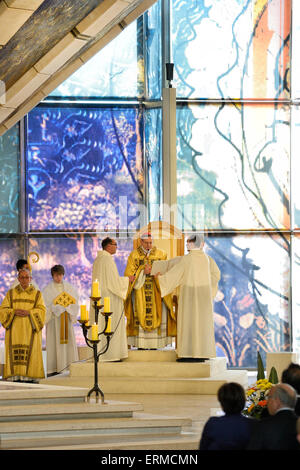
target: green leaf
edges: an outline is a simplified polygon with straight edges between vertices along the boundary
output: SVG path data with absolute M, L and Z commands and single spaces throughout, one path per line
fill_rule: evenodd
M 267 380 L 273 384 L 277 384 L 279 382 L 277 372 L 274 366 L 273 366 L 270 371 L 269 379 Z
M 263 362 L 260 354 L 258 350 L 257 361 L 257 380 L 261 380 L 265 378 L 265 375 Z

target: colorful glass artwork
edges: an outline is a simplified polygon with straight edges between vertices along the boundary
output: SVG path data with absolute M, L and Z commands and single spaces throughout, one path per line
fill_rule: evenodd
M 98 108 L 51 108 L 37 107 L 28 115 L 27 177 L 29 231 L 94 231 L 136 228 L 135 224 L 139 222 L 134 208 L 144 201 L 144 178 L 142 162 L 142 117 L 138 107 Z
M 20 163 L 19 125 L 17 124 L 0 137 L 0 159 L 1 163 L 0 170 L 0 233 L 15 233 L 19 231 L 19 199 Z

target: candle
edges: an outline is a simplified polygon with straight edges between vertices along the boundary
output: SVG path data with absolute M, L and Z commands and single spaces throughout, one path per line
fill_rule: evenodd
M 105 332 L 106 330 L 106 333 L 111 333 L 111 318 L 109 315 L 107 325 Z
M 98 340 L 98 325 L 99 324 L 95 323 L 91 326 L 91 340 L 95 341 Z
M 100 297 L 100 292 L 99 283 L 97 279 L 94 282 L 93 280 L 92 287 L 92 297 Z
M 110 297 L 104 297 L 104 310 L 102 311 L 106 312 L 110 312 Z
M 82 305 L 80 306 L 81 318 L 80 316 L 81 321 L 88 321 L 89 316 L 88 313 L 86 306 L 87 305 Z

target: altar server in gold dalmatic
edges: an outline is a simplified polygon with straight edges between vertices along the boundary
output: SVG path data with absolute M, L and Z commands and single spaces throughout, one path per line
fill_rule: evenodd
M 0 308 L 0 321 L 5 329 L 5 353 L 4 378 L 12 381 L 27 382 L 36 382 L 38 378 L 45 378 L 42 355 L 42 331 L 45 321 L 46 309 L 41 292 L 31 285 L 31 276 L 30 271 L 24 269 L 19 271 L 18 277 L 19 283 L 15 288 L 9 290 L 4 299 Z
M 162 298 L 158 282 L 155 278 L 149 275 L 145 275 L 145 280 L 143 285 L 139 289 L 136 284 L 142 271 L 146 265 L 150 266 L 155 261 L 168 259 L 165 251 L 161 250 L 154 246 L 151 233 L 146 233 L 140 239 L 141 245 L 129 255 L 124 275 L 127 276 L 131 275 L 135 276 L 136 281 L 132 283 L 130 291 L 125 303 L 125 311 L 127 319 L 127 326 L 128 344 L 143 349 L 154 349 L 163 348 L 172 342 L 172 336 L 176 336 L 176 320 L 172 304 L 172 295 L 167 295 Z
M 59 373 L 65 369 L 73 362 L 78 361 L 78 352 L 73 324 L 76 323 L 79 308 L 78 303 L 78 293 L 76 288 L 72 285 L 64 280 L 65 271 L 63 265 L 56 265 L 51 268 L 52 281 L 43 290 L 43 296 L 47 310 L 46 315 L 46 338 L 47 360 L 47 375 L 50 376 Z

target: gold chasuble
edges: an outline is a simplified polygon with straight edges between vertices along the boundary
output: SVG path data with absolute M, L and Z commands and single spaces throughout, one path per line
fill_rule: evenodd
M 135 291 L 134 301 L 135 305 L 133 305 L 132 296 L 133 289 L 141 271 L 143 270 L 146 264 L 152 265 L 154 261 L 162 260 L 166 260 L 167 254 L 163 251 L 153 247 L 147 256 L 141 245 L 138 249 L 132 251 L 128 258 L 124 276 L 136 275 L 136 281 L 130 284 L 125 302 L 125 314 L 127 318 L 127 336 L 137 336 L 139 333 L 139 326 L 146 331 L 152 331 L 157 329 L 160 335 L 160 327 L 162 319 L 162 301 L 159 283 L 153 276 L 147 275 L 143 286 Z M 173 310 L 171 294 L 164 296 L 163 301 L 167 308 L 167 336 L 176 336 L 176 319 Z
M 0 308 L 0 321 L 5 329 L 5 353 L 4 378 L 16 376 L 35 378 L 45 378 L 43 365 L 42 352 L 42 330 L 45 320 L 46 309 L 41 292 L 31 285 L 24 291 L 19 284 L 17 287 L 9 290 L 4 299 Z M 22 317 L 15 315 L 14 309 L 22 309 L 31 312 L 28 316 Z
M 68 344 L 68 315 L 67 311 L 66 311 L 61 314 L 60 319 L 60 344 Z M 64 291 L 56 297 L 53 302 L 56 305 L 60 305 L 64 307 L 66 307 L 72 304 L 76 304 L 76 299 L 66 292 Z

